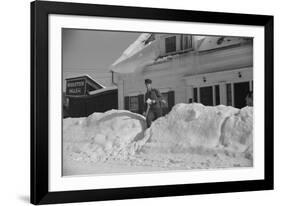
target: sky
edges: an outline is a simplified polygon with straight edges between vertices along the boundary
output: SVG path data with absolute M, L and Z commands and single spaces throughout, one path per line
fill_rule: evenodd
M 62 29 L 62 38 L 63 78 L 63 88 L 65 91 L 65 78 L 78 76 L 80 75 L 87 74 L 100 83 L 105 86 L 111 86 L 111 74 L 109 70 L 110 65 L 121 56 L 124 50 L 132 43 L 137 39 L 140 33 L 130 32 L 101 31 L 94 30 Z

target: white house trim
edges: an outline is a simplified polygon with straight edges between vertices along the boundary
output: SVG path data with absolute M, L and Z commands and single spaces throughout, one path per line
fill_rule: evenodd
M 252 67 L 245 67 L 247 68 L 233 69 L 235 70 L 216 72 L 197 75 L 194 75 L 183 77 L 184 81 L 185 79 L 186 88 L 188 89 L 192 89 L 192 92 L 188 93 L 192 95 L 187 96 L 186 103 L 189 99 L 193 99 L 193 89 L 197 87 L 197 101 L 200 102 L 200 88 L 205 87 L 212 87 L 212 93 L 213 103 L 215 106 L 216 102 L 216 96 L 215 86 L 219 84 L 220 100 L 220 104 L 222 104 L 226 105 L 227 103 L 227 97 L 226 92 L 227 94 L 226 86 L 227 84 L 231 84 L 231 105 L 233 106 L 235 105 L 234 84 L 244 82 L 249 82 L 249 90 L 252 91 L 253 69 Z
M 253 68 L 251 67 L 245 67 L 247 68 L 236 69 L 225 71 L 215 72 L 202 74 L 196 75 L 192 75 L 184 77 L 182 78 L 184 79 L 187 86 L 197 86 L 195 87 L 209 86 L 213 84 L 238 82 L 249 81 L 253 79 Z M 206 81 L 206 82 L 203 81 L 204 77 Z M 241 76 L 240 78 L 239 76 L 239 72 Z

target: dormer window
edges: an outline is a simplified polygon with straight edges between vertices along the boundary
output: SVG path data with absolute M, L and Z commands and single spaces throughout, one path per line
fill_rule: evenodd
M 165 38 L 165 47 L 166 53 L 168 53 L 175 52 L 176 50 L 176 36 L 173 36 Z

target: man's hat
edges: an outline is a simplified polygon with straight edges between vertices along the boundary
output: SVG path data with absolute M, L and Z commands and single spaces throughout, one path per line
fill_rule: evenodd
M 145 84 L 151 84 L 152 82 L 152 80 L 150 79 L 145 79 Z

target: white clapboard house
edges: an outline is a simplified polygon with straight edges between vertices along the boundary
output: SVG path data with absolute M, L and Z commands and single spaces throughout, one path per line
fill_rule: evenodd
M 246 106 L 245 98 L 247 93 L 253 89 L 253 38 L 236 37 L 202 36 L 175 34 L 151 34 L 145 33 L 140 35 L 138 39 L 125 50 L 119 59 L 112 64 L 111 70 L 113 74 L 113 82 L 118 86 L 118 105 L 119 109 L 127 109 L 131 111 L 141 113 L 143 112 L 144 96 L 146 91 L 144 79 L 148 78 L 152 80 L 152 87 L 159 89 L 171 108 L 174 104 L 183 103 L 199 102 L 205 105 L 220 105 L 218 104 L 231 105 L 238 108 Z

